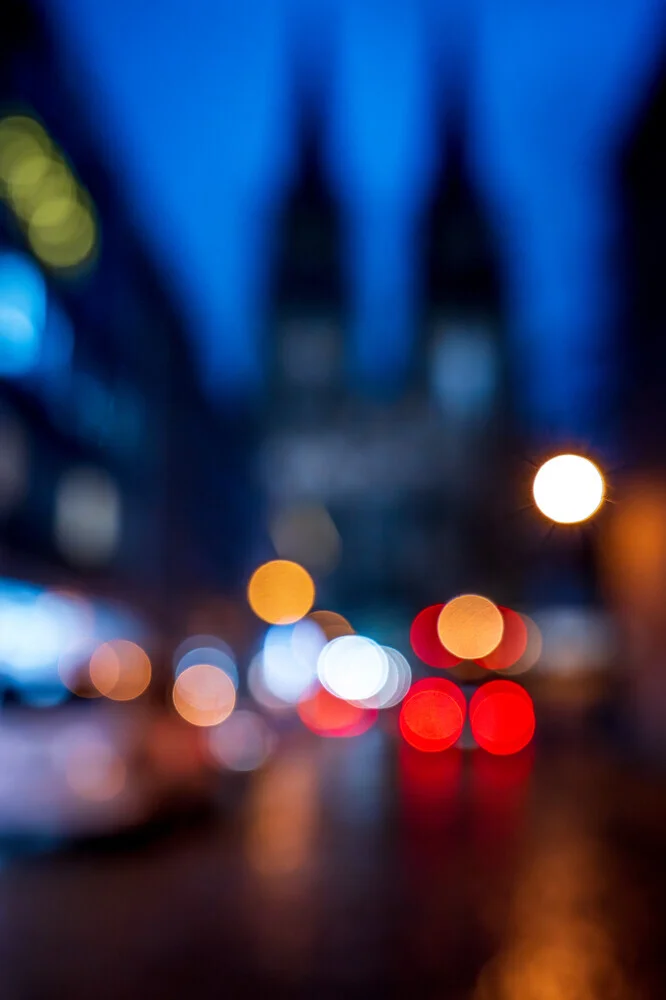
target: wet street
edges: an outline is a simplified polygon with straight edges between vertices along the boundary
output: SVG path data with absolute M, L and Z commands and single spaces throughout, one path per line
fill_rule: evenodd
M 357 740 L 299 741 L 285 747 L 269 766 L 248 778 L 233 778 L 222 791 L 214 817 L 116 843 L 6 861 L 0 875 L 0 954 L 3 1000 L 151 997 L 289 996 L 304 997 L 389 996 L 489 1000 L 654 1000 L 666 995 L 662 948 L 666 933 L 666 877 L 661 861 L 666 818 L 663 783 L 598 751 L 533 749 L 503 760 L 480 751 L 422 755 L 374 730 Z

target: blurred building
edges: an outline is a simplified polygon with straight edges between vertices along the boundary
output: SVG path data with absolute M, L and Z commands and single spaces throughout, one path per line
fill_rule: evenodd
M 505 514 L 506 497 L 497 486 L 509 423 L 500 419 L 505 403 L 500 346 L 501 308 L 493 247 L 461 158 L 439 176 L 427 217 L 422 220 L 416 242 L 423 256 L 418 297 L 424 306 L 414 315 L 416 345 L 398 384 L 378 379 L 370 364 L 359 360 L 368 344 L 358 332 L 357 253 L 349 246 L 342 201 L 336 194 L 314 135 L 305 129 L 293 185 L 284 201 L 276 252 L 273 326 L 269 340 L 270 382 L 260 469 L 269 509 L 269 529 L 277 555 L 302 562 L 316 576 L 320 603 L 358 613 L 405 620 L 420 606 L 468 587 L 507 588 L 505 575 L 500 581 L 505 533 L 495 530 Z M 391 311 L 394 272 L 386 270 L 375 284 L 374 314 L 369 319 L 378 372 L 383 370 L 382 350 L 393 334 L 381 325 Z
M 117 598 L 154 623 L 175 625 L 174 614 L 184 614 L 193 592 L 221 593 L 242 577 L 250 517 L 246 467 L 247 443 L 204 399 L 196 377 L 184 325 L 172 302 L 168 283 L 147 254 L 119 183 L 93 142 L 82 92 L 71 86 L 72 66 L 65 70 L 39 13 L 23 2 L 10 3 L 4 8 L 0 55 L 0 385 L 0 546 L 3 576 Z

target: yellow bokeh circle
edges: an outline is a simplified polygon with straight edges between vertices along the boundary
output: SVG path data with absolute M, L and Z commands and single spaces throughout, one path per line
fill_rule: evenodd
M 235 706 L 236 698 L 236 691 L 232 680 L 225 672 L 212 664 L 202 663 L 192 665 L 179 674 L 175 681 L 172 694 L 174 706 L 181 717 L 195 726 L 204 727 L 218 725 L 231 715 Z
M 298 621 L 310 611 L 315 599 L 315 585 L 310 575 L 300 564 L 287 560 L 274 560 L 261 565 L 253 574 L 250 580 L 247 593 L 249 603 L 256 616 L 271 624 L 289 624 Z
M 151 663 L 146 653 L 136 644 L 127 640 L 111 640 L 100 645 L 91 656 L 89 669 L 91 682 L 100 694 L 115 701 L 128 701 L 138 697 L 148 688 L 151 678 Z
M 500 643 L 504 629 L 504 621 L 498 607 L 490 599 L 474 594 L 464 594 L 453 599 L 446 604 L 440 613 L 437 623 L 437 630 L 440 641 L 449 652 L 463 659 L 479 659 L 489 655 Z

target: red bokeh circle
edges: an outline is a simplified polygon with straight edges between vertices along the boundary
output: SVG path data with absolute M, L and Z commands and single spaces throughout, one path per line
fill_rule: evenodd
M 528 640 L 528 631 L 525 622 L 520 614 L 507 607 L 498 606 L 504 622 L 504 631 L 499 645 L 488 655 L 475 661 L 483 667 L 492 670 L 506 670 L 515 664 L 526 651 Z
M 517 683 L 506 680 L 497 680 L 483 685 L 475 693 L 470 702 L 470 720 L 473 735 L 479 746 L 491 753 L 498 755 L 507 755 L 519 752 L 531 741 L 535 730 L 535 716 L 532 700 L 527 692 Z
M 437 624 L 440 613 L 444 607 L 444 604 L 435 604 L 424 609 L 415 617 L 410 630 L 410 642 L 415 654 L 427 665 L 437 668 L 451 668 L 461 662 L 460 658 L 453 655 L 442 645 L 438 635 Z
M 401 734 L 408 744 L 419 750 L 427 752 L 439 752 L 447 749 L 455 744 L 462 732 L 466 711 L 466 705 L 463 693 L 453 682 L 440 678 L 426 678 L 414 684 L 404 700 L 401 709 L 399 722 Z
M 376 709 L 367 709 L 350 703 L 334 696 L 320 685 L 316 685 L 298 704 L 297 712 L 303 724 L 315 734 L 326 737 L 353 737 L 366 732 L 374 723 L 378 714 Z

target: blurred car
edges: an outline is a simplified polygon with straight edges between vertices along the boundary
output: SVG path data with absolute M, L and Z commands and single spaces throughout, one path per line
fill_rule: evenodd
M 213 772 L 207 765 L 199 731 L 166 711 L 137 704 L 127 705 L 80 701 L 45 710 L 15 706 L 5 709 L 0 717 L 0 840 L 3 844 L 110 836 L 155 820 L 204 806 L 212 800 Z

